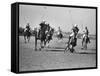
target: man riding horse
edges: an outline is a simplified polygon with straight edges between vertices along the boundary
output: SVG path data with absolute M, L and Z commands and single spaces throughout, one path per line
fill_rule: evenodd
M 46 42 L 49 43 L 50 41 L 51 39 L 52 41 L 53 32 L 54 34 L 54 29 L 52 27 L 51 28 L 49 24 L 47 24 L 46 37 Z
M 24 30 L 24 36 L 25 42 L 26 44 L 26 39 L 28 39 L 28 43 L 29 42 L 31 34 L 31 29 L 29 23 L 27 23 L 26 28 Z
M 75 24 L 72 29 L 75 34 L 75 43 L 77 46 L 77 37 L 79 30 L 78 26 L 79 25 Z
M 63 37 L 62 31 L 61 31 L 60 27 L 58 27 L 58 31 L 57 35 L 58 39 L 62 39 Z
M 45 48 L 44 47 L 48 41 L 49 44 L 49 42 L 52 38 L 52 34 L 53 34 L 50 26 L 47 22 L 46 24 L 46 21 L 42 21 L 39 25 L 40 25 L 40 28 L 38 32 L 37 39 L 41 40 L 41 44 L 40 42 L 41 48 Z M 43 44 L 44 44 L 44 45 L 43 46 Z
M 83 32 L 82 43 L 82 49 L 87 49 L 87 43 L 90 43 L 90 40 L 88 36 L 89 32 L 86 26 L 84 32 L 83 30 L 84 34 Z
M 66 49 L 72 51 L 70 52 L 74 52 L 74 48 L 77 44 L 77 35 L 79 30 L 76 24 L 75 24 L 72 29 L 72 31 L 69 37 L 68 44 L 66 48 L 65 47 L 65 51 Z

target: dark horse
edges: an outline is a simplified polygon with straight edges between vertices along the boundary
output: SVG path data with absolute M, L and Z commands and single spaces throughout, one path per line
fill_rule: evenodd
M 41 46 L 40 50 L 45 47 L 47 42 L 49 43 L 52 38 L 54 29 L 51 29 L 50 31 L 50 26 L 49 25 L 44 23 L 40 23 L 41 28 L 39 30 L 37 33 L 38 34 L 35 34 L 36 41 L 35 39 L 36 43 L 35 45 L 36 45 L 35 49 L 36 47 L 37 49 L 37 40 L 40 40 L 41 41 L 40 46 Z
M 39 38 L 41 42 L 41 44 L 40 42 L 41 48 L 45 48 L 44 47 L 46 44 L 46 40 L 45 42 L 46 37 L 46 33 L 47 25 L 45 24 L 41 24 L 43 23 L 40 24 L 41 28 L 39 31 Z M 44 44 L 44 45 L 43 46 L 43 44 Z
M 77 40 L 76 35 L 77 35 L 73 30 L 73 32 L 72 36 L 69 36 L 69 41 L 67 43 L 67 47 L 66 45 L 65 51 L 66 53 L 66 50 L 70 50 L 71 54 L 72 53 L 75 51 L 74 48 L 76 46 Z
M 49 43 L 50 41 L 50 39 L 51 41 L 53 36 L 54 30 L 53 28 L 52 28 L 48 30 L 46 34 L 46 41 L 45 39 L 46 43 Z
M 24 36 L 25 44 L 28 40 L 29 43 L 30 40 L 31 32 L 30 28 L 26 28 L 28 29 L 24 29 Z
M 75 37 L 71 37 L 67 44 L 66 49 L 65 47 L 65 51 L 68 50 L 70 50 L 71 54 L 72 53 L 75 51 L 74 48 L 76 45 L 76 38 Z

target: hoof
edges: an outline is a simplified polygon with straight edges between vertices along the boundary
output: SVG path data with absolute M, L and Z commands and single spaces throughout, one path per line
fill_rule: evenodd
M 76 51 L 74 49 L 70 49 L 71 54 L 72 53 Z

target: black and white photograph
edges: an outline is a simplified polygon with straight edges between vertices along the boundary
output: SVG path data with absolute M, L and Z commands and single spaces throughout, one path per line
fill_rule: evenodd
M 59 6 L 39 5 L 31 5 L 19 4 L 19 28 L 18 26 L 19 31 L 18 35 L 19 37 L 19 71 L 23 72 L 24 71 L 38 71 L 49 70 L 64 69 L 68 69 L 93 68 L 97 67 L 96 59 L 97 55 L 96 42 L 97 42 L 96 37 L 96 10 L 95 8 L 77 7 L 68 6 L 64 7 Z

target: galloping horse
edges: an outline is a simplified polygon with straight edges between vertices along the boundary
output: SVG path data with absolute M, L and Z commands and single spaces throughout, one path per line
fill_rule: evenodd
M 30 41 L 31 31 L 29 27 L 28 25 L 28 27 L 24 29 L 24 38 L 26 44 L 27 40 L 29 42 Z
M 38 33 L 38 35 L 37 39 L 41 41 L 40 45 L 42 49 L 43 48 L 44 48 L 46 44 L 46 34 L 47 36 L 46 31 L 48 27 L 47 24 L 45 22 L 41 22 L 43 23 L 40 23 L 41 28 L 39 30 L 37 33 Z
M 35 34 L 36 41 L 35 39 L 36 43 L 35 44 L 36 47 L 35 47 L 37 50 L 37 40 L 40 40 L 41 41 L 40 46 L 41 46 L 40 50 L 45 47 L 47 42 L 49 43 L 52 38 L 54 29 L 51 29 L 50 31 L 50 26 L 49 25 L 44 23 L 40 23 L 41 28 L 39 30 L 37 33 L 38 34 Z
M 74 48 L 76 45 L 76 39 L 73 35 L 72 37 L 70 37 L 66 47 L 65 50 L 66 51 L 67 50 L 71 50 L 69 51 L 73 53 L 74 52 Z
M 44 47 L 46 44 L 46 40 L 45 42 L 46 37 L 46 33 L 47 25 L 43 23 L 40 24 L 41 28 L 39 31 L 39 38 L 41 42 L 41 44 L 40 42 L 41 48 L 45 48 Z
M 65 51 L 67 50 L 71 50 L 69 51 L 73 53 L 75 51 L 74 48 L 76 46 L 77 40 L 76 35 L 78 34 L 73 30 L 72 29 L 72 33 L 69 37 L 69 41 L 68 39 L 67 45 L 65 49 Z

